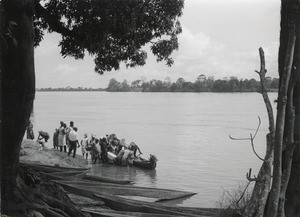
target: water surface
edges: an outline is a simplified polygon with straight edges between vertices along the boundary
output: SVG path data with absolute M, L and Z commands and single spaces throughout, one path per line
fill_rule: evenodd
M 258 172 L 261 162 L 252 152 L 250 141 L 234 141 L 229 139 L 229 135 L 240 138 L 246 138 L 255 133 L 258 123 L 258 115 L 263 120 L 255 141 L 255 149 L 263 158 L 265 150 L 265 137 L 268 127 L 267 113 L 261 95 L 257 93 L 119 93 L 97 92 L 37 92 L 34 109 L 34 129 L 36 134 L 38 130 L 48 131 L 51 136 L 61 121 L 74 121 L 79 130 L 79 136 L 82 137 L 85 132 L 89 134 L 93 133 L 100 137 L 106 134 L 114 133 L 120 138 L 125 138 L 127 143 L 133 141 L 140 146 L 144 157 L 148 158 L 150 153 L 156 155 L 159 160 L 155 171 L 147 171 L 135 168 L 119 167 L 111 167 L 96 165 L 91 169 L 93 173 L 119 178 L 129 178 L 134 180 L 136 186 L 167 188 L 194 192 L 198 194 L 188 199 L 176 201 L 179 205 L 205 207 L 214 207 L 224 189 L 229 190 L 246 181 L 245 175 L 249 168 L 253 169 L 254 174 Z M 276 94 L 271 93 L 271 100 L 275 100 Z M 51 138 L 48 146 L 52 147 Z

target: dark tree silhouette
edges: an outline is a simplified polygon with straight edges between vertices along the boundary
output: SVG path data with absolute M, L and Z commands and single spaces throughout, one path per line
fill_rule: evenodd
M 173 50 L 178 48 L 177 35 L 181 33 L 181 26 L 178 19 L 181 15 L 184 3 L 182 0 L 61 0 L 0 0 L 0 67 L 1 73 L 1 134 L 1 164 L 2 212 L 7 213 L 15 208 L 12 202 L 18 199 L 14 192 L 18 175 L 19 151 L 23 136 L 32 110 L 35 91 L 34 46 L 38 46 L 42 40 L 44 31 L 61 33 L 62 39 L 59 44 L 62 56 L 72 56 L 77 59 L 82 59 L 86 52 L 95 57 L 95 71 L 101 73 L 114 69 L 118 69 L 121 62 L 125 62 L 126 67 L 143 66 L 148 54 L 143 50 L 143 46 L 149 42 L 152 53 L 157 57 L 157 61 L 166 61 L 167 65 L 171 66 L 173 61 L 170 56 Z

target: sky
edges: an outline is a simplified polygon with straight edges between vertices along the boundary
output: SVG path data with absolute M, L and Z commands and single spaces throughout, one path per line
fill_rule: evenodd
M 185 0 L 183 15 L 180 19 L 183 31 L 179 36 L 179 49 L 173 52 L 172 57 L 176 63 L 171 67 L 166 66 L 165 62 L 157 63 L 155 57 L 149 52 L 145 67 L 126 68 L 123 63 L 118 71 L 105 72 L 103 76 L 94 72 L 93 57 L 87 55 L 83 60 L 76 60 L 71 57 L 63 58 L 60 54 L 60 47 L 58 47 L 60 35 L 54 33 L 45 35 L 44 39 L 35 51 L 36 88 L 54 87 L 79 87 L 106 88 L 110 79 L 115 78 L 120 82 L 125 79 L 130 83 L 135 80 L 143 78 L 149 81 L 153 79 L 163 80 L 168 76 L 173 83 L 179 78 L 194 82 L 199 75 L 214 76 L 215 79 L 222 79 L 226 77 L 236 76 L 240 79 L 248 79 L 252 78 L 259 79 L 258 75 L 254 71 L 260 69 L 260 63 L 258 50 L 260 46 L 265 50 L 267 76 L 278 77 L 277 60 L 279 42 L 280 20 L 280 0 Z

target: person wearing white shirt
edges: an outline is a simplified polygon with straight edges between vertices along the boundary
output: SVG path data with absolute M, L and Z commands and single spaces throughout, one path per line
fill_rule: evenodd
M 70 155 L 73 150 L 73 158 L 75 158 L 77 146 L 77 144 L 79 148 L 80 146 L 78 140 L 77 128 L 75 126 L 74 128 L 70 128 L 69 137 L 69 143 L 70 141 L 69 146 L 70 144 L 68 155 Z

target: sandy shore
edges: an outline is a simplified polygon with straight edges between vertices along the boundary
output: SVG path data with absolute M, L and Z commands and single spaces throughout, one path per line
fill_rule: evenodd
M 53 166 L 55 165 L 65 167 L 83 167 L 83 168 L 87 167 L 87 162 L 82 156 L 78 155 L 74 158 L 73 159 L 72 155 L 68 156 L 66 152 L 60 152 L 60 151 L 56 149 L 52 149 L 44 148 L 43 150 L 39 150 L 42 146 L 35 141 L 26 139 L 24 140 L 23 140 L 20 152 L 20 162 L 32 163 L 45 165 L 49 165 Z

